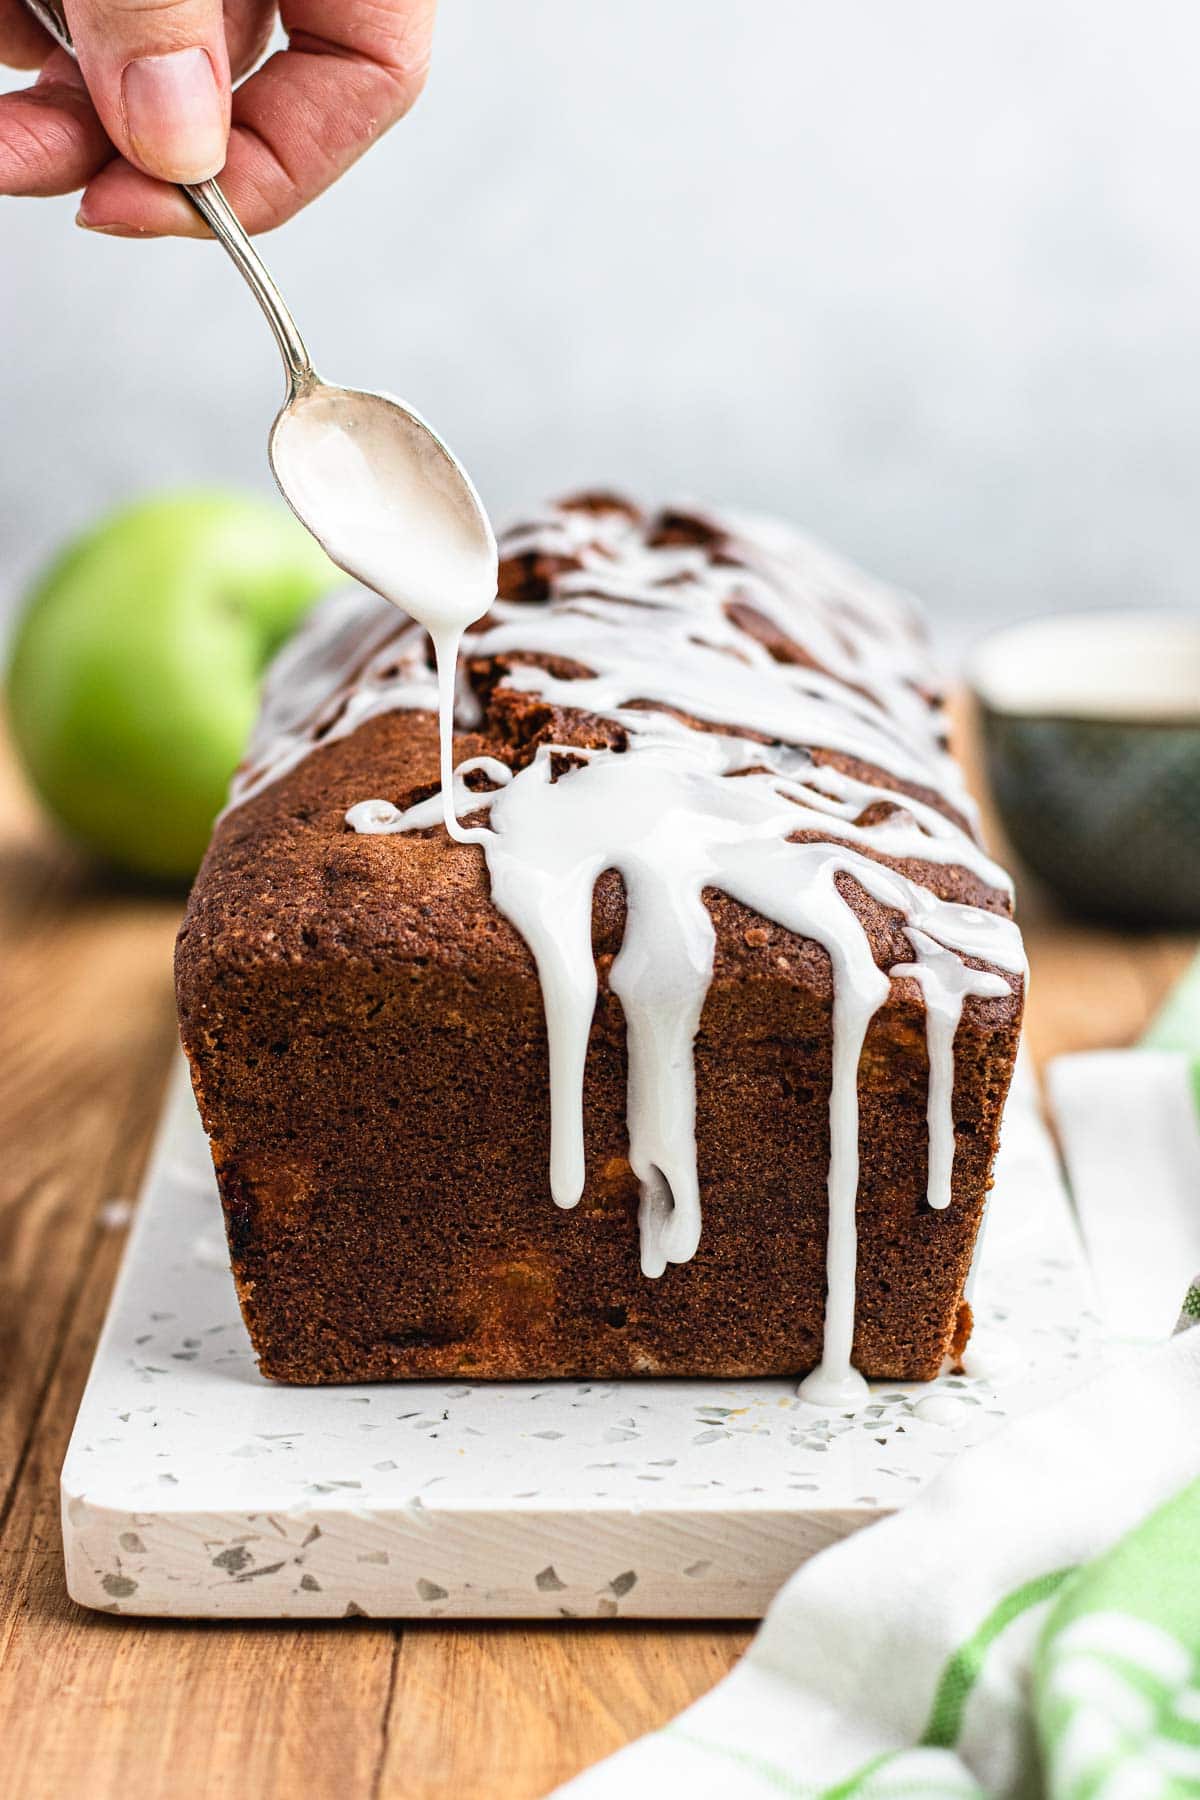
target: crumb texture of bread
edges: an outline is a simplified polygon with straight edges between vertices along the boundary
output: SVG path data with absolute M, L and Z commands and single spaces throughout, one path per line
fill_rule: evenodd
M 608 979 L 626 923 L 623 880 L 611 870 L 595 886 L 591 937 L 600 986 L 583 1083 L 588 1181 L 578 1207 L 563 1211 L 550 1200 L 548 1050 L 542 994 L 531 950 L 492 902 L 483 849 L 451 842 L 441 828 L 368 837 L 347 828 L 347 809 L 378 795 L 402 810 L 438 791 L 438 743 L 425 639 L 383 603 L 357 598 L 335 649 L 344 678 L 306 711 L 315 639 L 302 633 L 273 676 L 265 707 L 288 754 L 263 762 L 261 734 L 196 880 L 176 947 L 181 1036 L 217 1172 L 240 1303 L 264 1375 L 293 1384 L 455 1376 L 466 1378 L 799 1375 L 820 1360 L 825 1301 L 834 989 L 828 953 L 712 888 L 703 895 L 717 935 L 715 965 L 695 1047 L 697 1156 L 704 1222 L 696 1256 L 652 1280 L 640 1272 L 637 1185 L 627 1157 L 625 1021 Z M 929 1206 L 925 1000 L 915 979 L 895 977 L 869 1028 L 859 1070 L 858 1257 L 853 1363 L 865 1376 L 928 1380 L 962 1350 L 971 1325 L 963 1294 L 988 1189 L 1020 1028 L 1024 983 L 1010 974 L 1003 997 L 967 999 L 954 1041 L 954 1159 L 950 1206 Z M 546 701 L 509 678 L 521 656 L 476 656 L 468 635 L 455 763 L 485 755 L 520 770 L 542 745 L 618 748 L 611 719 Z M 532 525 L 502 539 L 501 596 L 515 606 L 543 607 L 574 569 L 589 522 L 620 513 L 654 546 L 684 543 L 737 565 L 740 538 L 704 515 L 673 511 L 646 516 L 610 495 L 563 503 L 573 529 L 559 550 Z M 963 865 L 908 859 L 889 864 L 945 899 L 1008 915 L 1009 893 Z M 912 960 L 901 918 L 847 877 L 837 877 L 883 971 Z M 860 759 L 820 747 L 813 760 L 933 808 L 971 829 L 956 804 Z M 812 661 L 809 644 L 738 599 L 736 623 L 781 663 Z M 362 674 L 390 655 L 407 686 L 402 704 L 363 703 Z M 895 630 L 914 630 L 897 600 Z

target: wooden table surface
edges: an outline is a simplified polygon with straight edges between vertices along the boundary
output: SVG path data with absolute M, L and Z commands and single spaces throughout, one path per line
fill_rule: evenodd
M 529 1800 L 672 1715 L 727 1672 L 749 1639 L 750 1626 L 601 1624 L 395 1625 L 362 1620 L 302 1626 L 156 1623 L 85 1613 L 65 1595 L 58 1518 L 57 1477 L 126 1234 L 127 1205 L 135 1197 L 175 1039 L 170 960 L 179 900 L 120 891 L 58 842 L 38 817 L 6 755 L 0 752 L 0 1640 L 0 1794 L 28 1800 L 138 1800 L 302 1796 L 307 1800 Z M 1028 1031 L 1035 1056 L 1128 1042 L 1136 1036 L 1195 947 L 1187 938 L 1128 937 L 1065 922 L 1033 903 L 1022 908 L 1033 968 Z

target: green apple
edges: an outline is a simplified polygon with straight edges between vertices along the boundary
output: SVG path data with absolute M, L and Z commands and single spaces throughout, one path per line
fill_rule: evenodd
M 69 545 L 38 583 L 17 629 L 7 683 L 16 745 L 33 784 L 49 810 L 70 834 L 120 868 L 171 882 L 193 874 L 254 720 L 263 668 L 316 598 L 342 577 L 282 503 L 219 493 L 186 493 L 153 498 L 117 513 Z

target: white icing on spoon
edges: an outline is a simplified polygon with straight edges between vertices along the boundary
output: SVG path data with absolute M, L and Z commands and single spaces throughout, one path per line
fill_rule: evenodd
M 712 973 L 715 939 L 704 890 L 717 889 L 828 953 L 833 983 L 827 1290 L 822 1360 L 801 1391 L 822 1405 L 856 1405 L 866 1390 L 853 1365 L 858 1167 L 858 1067 L 867 1030 L 891 988 L 846 879 L 902 919 L 914 954 L 890 972 L 917 980 L 926 999 L 929 1050 L 930 1198 L 944 1205 L 953 1167 L 953 1040 L 965 998 L 1003 995 L 1025 964 L 1016 928 L 1005 914 L 940 898 L 932 887 L 950 866 L 970 871 L 1003 905 L 1008 883 L 960 821 L 971 814 L 935 712 L 920 689 L 924 672 L 905 612 L 800 540 L 775 530 L 699 543 L 655 545 L 626 512 L 561 512 L 508 538 L 506 552 L 569 559 L 545 603 L 502 602 L 470 647 L 508 689 L 605 720 L 621 749 L 542 744 L 516 773 L 497 758 L 472 759 L 437 797 L 402 812 L 380 798 L 350 808 L 347 822 L 365 834 L 429 827 L 442 807 L 455 836 L 483 847 L 494 901 L 531 947 L 544 995 L 550 1060 L 552 1193 L 559 1205 L 574 1206 L 585 1186 L 583 1078 L 597 985 L 590 938 L 593 887 L 603 870 L 619 870 L 628 900 L 625 936 L 609 978 L 627 1019 L 629 1158 L 641 1185 L 642 1268 L 650 1276 L 694 1255 L 701 1231 L 692 1047 Z M 317 726 L 325 742 L 391 706 L 429 704 L 411 665 L 418 643 L 398 630 L 389 645 L 372 643 L 354 680 L 331 683 Z M 255 742 L 245 781 L 248 792 L 295 750 L 295 731 Z M 812 749 L 851 755 L 863 767 L 853 774 L 813 761 Z M 811 659 L 777 660 L 760 640 L 773 632 Z M 486 826 L 458 827 L 457 808 L 488 814 Z M 490 794 L 466 788 L 470 772 L 490 777 Z M 676 707 L 708 730 L 661 711 Z
M 458 648 L 463 631 L 487 612 L 496 593 L 497 550 L 489 522 L 465 472 L 421 419 L 383 396 L 318 385 L 297 393 L 272 430 L 272 463 L 285 496 L 337 565 L 424 626 L 433 642 L 437 666 L 440 757 L 446 828 L 452 837 L 461 836 L 451 808 L 453 700 Z

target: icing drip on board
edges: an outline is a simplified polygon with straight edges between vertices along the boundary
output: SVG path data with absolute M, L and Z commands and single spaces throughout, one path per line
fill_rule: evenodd
M 964 999 L 1002 997 L 1025 968 L 1018 932 L 1006 914 L 938 897 L 937 870 L 966 869 L 1002 906 L 1009 883 L 963 823 L 972 813 L 926 693 L 920 644 L 901 602 L 782 528 L 687 520 L 707 541 L 655 543 L 628 512 L 561 509 L 507 536 L 504 556 L 554 559 L 549 601 L 501 600 L 468 644 L 469 668 L 499 673 L 500 687 L 606 723 L 610 747 L 542 743 L 521 767 L 487 756 L 460 765 L 448 789 L 401 812 L 385 799 L 363 799 L 346 817 L 363 834 L 425 829 L 452 818 L 454 837 L 483 848 L 494 904 L 520 932 L 538 965 L 551 1058 L 551 1191 L 560 1206 L 576 1205 L 585 1184 L 583 1077 L 598 983 L 591 945 L 592 890 L 604 870 L 619 871 L 626 893 L 626 933 L 608 979 L 627 1020 L 629 1159 L 641 1186 L 642 1269 L 651 1276 L 694 1255 L 702 1227 L 696 1166 L 693 1044 L 713 971 L 715 933 L 703 892 L 714 888 L 828 953 L 833 977 L 827 1296 L 822 1360 L 801 1391 L 824 1406 L 854 1404 L 864 1387 L 851 1365 L 855 1312 L 859 1060 L 869 1026 L 896 978 L 913 980 L 924 996 L 929 1063 L 929 1201 L 948 1201 L 953 1157 L 953 1043 Z M 365 640 L 350 680 L 336 641 L 310 655 L 327 673 L 308 744 L 344 735 L 382 710 L 432 704 L 421 634 L 394 621 L 386 641 Z M 233 800 L 245 799 L 303 754 L 298 702 L 290 721 L 270 720 L 271 700 Z M 904 921 L 912 956 L 885 971 L 851 899 L 854 885 Z M 854 773 L 816 759 L 814 750 L 854 759 Z

